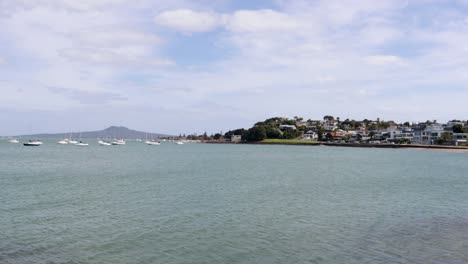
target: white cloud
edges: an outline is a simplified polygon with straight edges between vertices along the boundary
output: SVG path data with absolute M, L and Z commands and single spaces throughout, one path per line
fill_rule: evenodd
M 222 17 L 218 14 L 205 12 L 198 12 L 187 9 L 177 9 L 179 10 L 166 11 L 161 13 L 156 16 L 154 20 L 156 24 L 171 28 L 177 30 L 189 33 L 192 32 L 205 32 L 213 30 L 219 26 L 222 21 Z
M 178 31 L 187 32 L 207 32 L 222 27 L 230 31 L 239 32 L 268 32 L 296 30 L 299 26 L 296 20 L 287 14 L 271 10 L 243 10 L 237 11 L 231 14 L 225 14 L 210 12 L 199 12 L 187 9 L 166 11 L 159 14 L 155 17 L 155 23 Z
M 284 13 L 279 12 L 271 10 L 260 10 L 252 11 L 245 10 L 241 11 L 238 11 L 231 15 L 227 20 L 227 28 L 232 31 L 237 32 L 264 32 L 287 31 L 293 31 L 298 29 L 298 22 L 292 17 Z

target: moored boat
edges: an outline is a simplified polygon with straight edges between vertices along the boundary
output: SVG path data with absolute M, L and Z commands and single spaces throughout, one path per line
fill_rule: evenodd
M 90 144 L 86 143 L 85 143 L 81 141 L 78 143 L 74 145 L 77 146 L 87 146 Z
M 69 140 L 68 139 L 64 139 L 59 141 L 58 140 L 57 144 L 64 145 L 69 144 Z
M 104 146 L 111 146 L 112 144 L 108 142 L 101 140 L 99 140 L 98 143 L 99 145 Z
M 44 143 L 38 140 L 29 140 L 29 141 L 22 144 L 25 146 L 39 146 L 43 144 Z
M 146 141 L 144 142 L 148 145 L 158 145 L 162 144 L 158 141 L 150 140 L 152 141 Z
M 125 140 L 121 139 L 119 140 L 115 140 L 110 143 L 113 145 L 124 145 L 126 144 Z

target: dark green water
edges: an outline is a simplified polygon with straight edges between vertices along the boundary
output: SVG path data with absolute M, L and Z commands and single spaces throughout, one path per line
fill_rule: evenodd
M 28 147 L 0 142 L 0 263 L 273 263 L 468 263 L 468 154 L 407 150 L 282 146 L 219 145 L 196 144 L 149 146 L 132 141 L 125 146 L 100 147 L 95 145 L 88 147 L 63 146 L 48 142 L 40 147 Z

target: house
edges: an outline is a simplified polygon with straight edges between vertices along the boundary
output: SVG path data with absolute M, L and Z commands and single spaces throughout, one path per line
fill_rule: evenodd
M 242 140 L 242 136 L 240 135 L 231 135 L 231 142 L 232 142 L 236 143 L 241 141 Z
M 330 120 L 326 119 L 327 120 L 324 120 L 322 125 L 325 131 L 332 131 L 336 129 L 337 127 L 338 129 L 338 122 L 334 120 Z
M 460 144 L 466 145 L 467 142 L 468 144 L 468 133 L 453 133 L 452 138 L 453 143 L 458 146 Z
M 307 131 L 307 132 L 303 134 L 302 138 L 305 140 L 317 140 L 318 138 L 318 134 L 315 132 L 311 130 Z
M 444 135 L 444 133 L 449 133 L 445 131 L 443 126 L 439 124 L 431 124 L 433 125 L 429 125 L 423 130 L 419 130 L 414 132 L 413 137 L 413 142 L 419 144 L 434 144 L 434 143 L 438 138 L 442 138 Z

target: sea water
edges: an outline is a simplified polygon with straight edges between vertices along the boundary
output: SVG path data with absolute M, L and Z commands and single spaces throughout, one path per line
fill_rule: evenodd
M 164 142 L 159 146 L 148 146 L 141 142 L 130 142 L 123 146 L 99 146 L 92 141 L 89 147 L 58 145 L 49 140 L 41 147 L 27 147 L 2 141 L 0 145 L 0 263 L 281 263 L 468 263 L 468 154 L 414 150 L 342 148 L 336 147 L 190 144 L 180 145 Z

